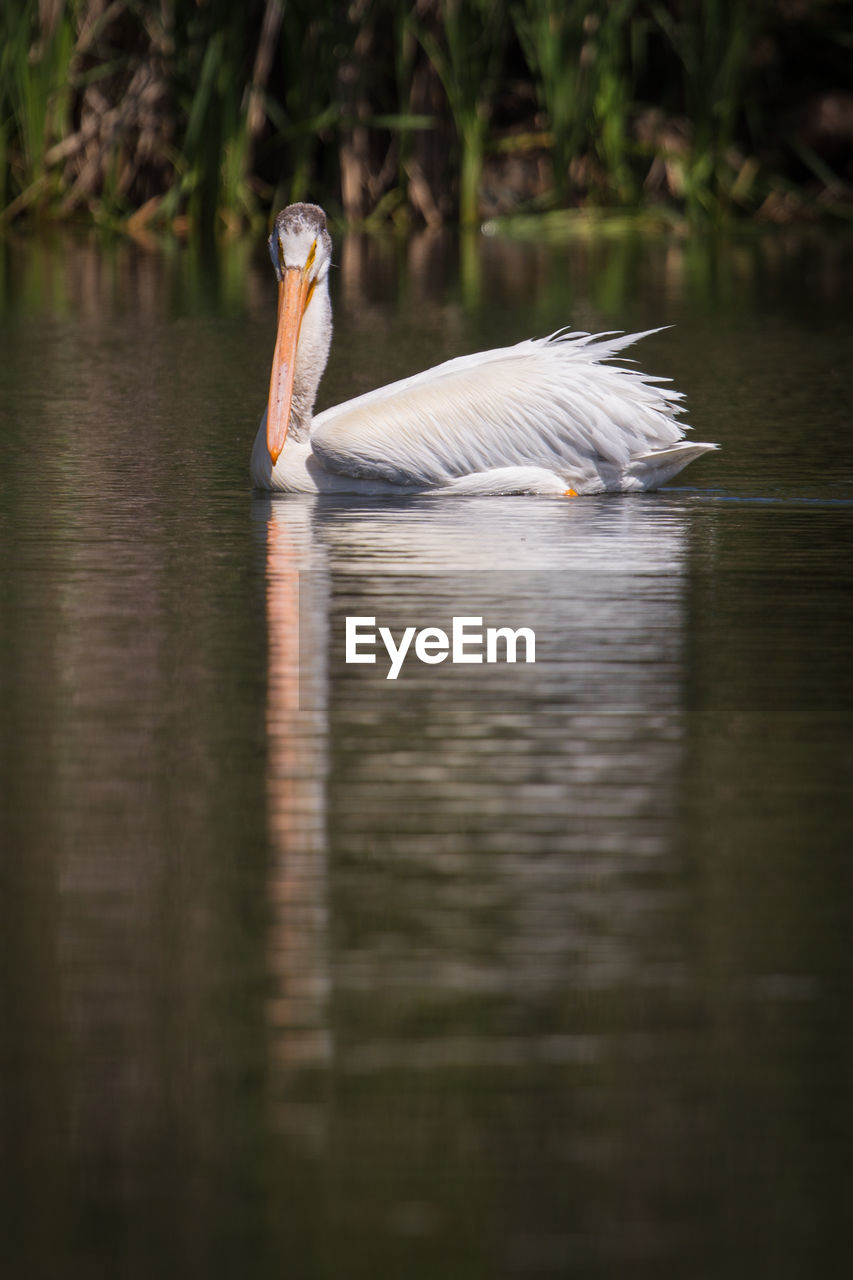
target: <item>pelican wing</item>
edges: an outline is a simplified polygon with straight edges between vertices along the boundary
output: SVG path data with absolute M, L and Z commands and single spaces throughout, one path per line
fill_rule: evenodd
M 674 417 L 681 411 L 681 394 L 660 384 L 665 381 L 625 367 L 604 363 L 650 332 L 630 334 L 565 333 L 454 359 L 429 370 L 368 393 L 317 415 L 311 427 L 311 447 L 324 467 L 339 474 L 414 486 L 448 484 L 460 477 L 504 467 L 547 468 L 576 486 L 609 487 L 636 459 L 670 448 L 683 438 L 685 429 Z

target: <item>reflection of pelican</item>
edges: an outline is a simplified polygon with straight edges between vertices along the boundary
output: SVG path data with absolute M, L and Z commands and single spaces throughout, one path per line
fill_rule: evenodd
M 679 839 L 678 796 L 685 764 L 684 691 L 691 622 L 687 605 L 693 508 L 676 495 L 654 502 L 523 503 L 492 497 L 459 502 L 333 503 L 298 497 L 254 504 L 266 523 L 270 646 L 268 784 L 275 850 L 273 889 L 276 1055 L 282 1068 L 331 1065 L 340 1073 L 388 1062 L 402 1071 L 444 1054 L 482 1054 L 483 1066 L 518 1042 L 451 1034 L 459 999 L 480 999 L 484 978 L 520 1002 L 561 995 L 569 984 L 627 984 L 658 955 L 659 941 L 648 926 L 667 884 Z M 398 634 L 406 623 L 474 614 L 494 622 L 522 621 L 537 631 L 537 663 L 519 667 L 409 664 L 396 686 L 385 681 L 386 665 L 345 666 L 344 617 L 373 614 Z M 391 1026 L 402 983 L 446 1012 L 446 1030 L 420 1041 Z M 472 922 L 472 876 L 495 909 L 494 946 L 482 964 L 472 951 L 493 925 Z M 415 892 L 401 891 L 387 911 L 375 913 L 376 895 L 404 865 Z M 282 1077 L 280 1120 L 292 1126 L 305 1115 L 289 1077 Z M 357 1001 L 360 1020 L 354 1034 L 337 1035 L 337 1015 Z M 294 659 L 298 640 L 300 693 L 297 706 Z M 401 738 L 401 714 L 418 732 Z M 516 857 L 518 847 L 536 849 L 536 858 Z
M 259 428 L 252 455 L 252 479 L 259 488 L 307 492 L 435 492 L 477 494 L 541 493 L 552 494 L 646 490 L 667 481 L 693 459 L 716 446 L 684 441 L 684 427 L 677 422 L 680 395 L 637 371 L 602 363 L 644 335 L 564 334 L 458 358 L 312 416 L 317 388 L 327 360 L 331 336 L 331 311 L 327 279 L 332 249 L 323 211 L 315 205 L 295 204 L 278 214 L 269 244 L 279 284 L 278 325 L 266 418 Z
M 288 521 L 276 520 L 271 510 L 266 514 L 268 658 L 267 699 L 267 773 L 269 829 L 273 849 L 269 873 L 270 968 L 273 977 L 267 1009 L 276 1059 L 282 1070 L 323 1066 L 333 1052 L 328 1016 L 328 894 L 326 860 L 326 612 L 324 603 L 328 588 L 323 568 L 322 549 L 312 547 L 311 511 L 298 502 L 274 505 L 287 508 Z M 283 1100 L 279 1121 L 291 1127 L 296 1120 Z

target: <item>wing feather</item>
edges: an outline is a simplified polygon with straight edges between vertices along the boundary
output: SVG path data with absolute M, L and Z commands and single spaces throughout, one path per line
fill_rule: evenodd
M 399 485 L 444 485 L 459 477 L 496 468 L 530 466 L 546 468 L 568 478 L 583 480 L 624 468 L 635 457 L 667 448 L 684 438 L 685 427 L 674 417 L 681 412 L 681 394 L 662 384 L 666 381 L 620 365 L 605 364 L 628 346 L 655 330 L 631 334 L 560 332 L 549 337 L 455 359 L 352 400 L 316 416 L 311 427 L 311 447 L 324 467 L 339 474 L 387 480 Z

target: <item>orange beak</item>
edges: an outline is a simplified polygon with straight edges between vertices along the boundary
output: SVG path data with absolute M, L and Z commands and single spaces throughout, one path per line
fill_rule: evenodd
M 295 362 L 301 322 L 313 290 L 313 282 L 309 279 L 307 270 L 295 267 L 284 269 L 282 279 L 279 284 L 277 334 L 273 358 L 267 412 L 267 445 L 270 456 L 274 465 L 284 447 L 288 429 L 292 400 Z

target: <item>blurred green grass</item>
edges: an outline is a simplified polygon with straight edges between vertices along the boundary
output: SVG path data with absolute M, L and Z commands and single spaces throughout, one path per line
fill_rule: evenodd
M 264 223 L 271 208 L 300 197 L 320 200 L 335 218 L 353 224 L 433 225 L 455 219 L 464 225 L 551 210 L 654 217 L 700 227 L 751 216 L 771 222 L 850 217 L 853 206 L 853 96 L 845 88 L 853 37 L 853 6 L 838 0 L 647 0 L 349 0 L 248 0 L 242 7 L 220 0 L 6 0 L 0 13 L 0 226 L 20 220 L 86 219 L 104 226 L 226 232 Z

